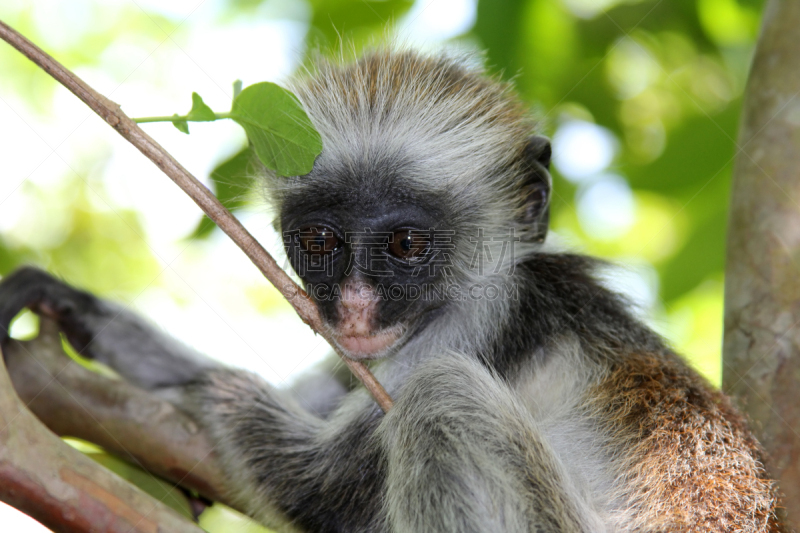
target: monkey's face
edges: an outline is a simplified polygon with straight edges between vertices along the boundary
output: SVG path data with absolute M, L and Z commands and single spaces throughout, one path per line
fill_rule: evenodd
M 427 162 L 409 161 L 396 154 L 381 157 L 342 158 L 323 152 L 310 174 L 288 180 L 280 192 L 280 222 L 288 258 L 318 307 L 332 337 L 344 354 L 353 359 L 374 359 L 391 355 L 448 305 L 468 304 L 475 296 L 472 289 L 495 288 L 505 297 L 513 297 L 513 281 L 496 278 L 513 271 L 515 241 L 543 242 L 547 228 L 549 188 L 549 141 L 534 136 L 515 151 L 521 159 L 512 165 L 499 165 L 493 174 L 487 170 L 483 182 L 465 180 L 472 185 L 455 187 L 434 179 L 438 171 Z M 462 164 L 465 174 L 471 166 L 465 160 Z M 491 268 L 484 259 L 496 262 Z
M 304 282 L 306 290 L 316 303 L 338 347 L 349 357 L 355 359 L 373 359 L 387 356 L 397 350 L 412 333 L 422 328 L 430 314 L 444 303 L 446 275 L 450 262 L 448 250 L 452 243 L 452 231 L 441 224 L 444 214 L 436 198 L 428 195 L 424 200 L 412 195 L 401 186 L 362 181 L 351 177 L 346 187 L 331 187 L 332 183 L 345 184 L 328 179 L 325 194 L 315 195 L 310 185 L 284 199 L 281 217 L 285 247 L 292 266 Z

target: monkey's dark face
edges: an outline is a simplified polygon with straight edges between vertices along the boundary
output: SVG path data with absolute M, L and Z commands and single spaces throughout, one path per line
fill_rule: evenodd
M 292 266 L 304 282 L 309 295 L 315 300 L 336 342 L 346 355 L 354 359 L 374 359 L 391 354 L 415 331 L 424 325 L 426 316 L 444 303 L 443 285 L 450 258 L 447 250 L 452 244 L 452 232 L 440 222 L 447 218 L 435 195 L 415 196 L 396 182 L 379 184 L 349 176 L 347 186 L 335 187 L 336 180 L 326 180 L 328 189 L 315 191 L 312 182 L 284 200 L 281 216 L 285 247 Z

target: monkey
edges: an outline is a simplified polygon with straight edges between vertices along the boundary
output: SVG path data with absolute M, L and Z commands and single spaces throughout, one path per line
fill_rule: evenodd
M 332 361 L 285 389 L 274 388 L 252 373 L 222 365 L 180 344 L 136 314 L 31 267 L 20 269 L 0 282 L 0 323 L 6 334 L 11 320 L 25 306 L 56 318 L 67 340 L 82 354 L 112 367 L 127 381 L 170 400 L 197 420 L 217 450 L 234 500 L 260 521 L 281 531 L 336 532 L 570 532 L 781 531 L 776 490 L 764 467 L 764 453 L 729 399 L 704 380 L 631 311 L 626 301 L 598 281 L 599 260 L 556 249 L 547 242 L 551 198 L 550 145 L 512 85 L 487 74 L 479 60 L 447 53 L 427 55 L 409 50 L 377 49 L 353 61 L 322 61 L 289 84 L 323 139 L 323 149 L 309 174 L 286 178 L 258 169 L 290 264 L 318 308 L 334 344 L 346 357 L 367 362 L 395 402 L 387 414 Z

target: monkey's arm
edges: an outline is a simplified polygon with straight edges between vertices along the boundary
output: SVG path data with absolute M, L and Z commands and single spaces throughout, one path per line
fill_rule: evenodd
M 337 421 L 334 429 L 324 431 L 323 420 L 307 410 L 304 403 L 321 408 L 327 400 L 334 404 L 347 390 L 337 379 L 321 387 L 319 375 L 299 382 L 295 391 L 278 391 L 250 373 L 228 369 L 178 343 L 129 310 L 74 288 L 35 268 L 24 268 L 4 278 L 0 284 L 0 333 L 5 336 L 11 321 L 22 308 L 29 307 L 56 320 L 72 345 L 82 354 L 108 365 L 130 382 L 176 403 L 212 430 L 219 427 L 214 444 L 224 457 L 241 457 L 244 470 L 234 461 L 227 462 L 230 483 L 243 506 L 252 509 L 256 516 L 265 517 L 272 514 L 264 509 L 268 502 L 274 502 L 281 511 L 319 508 L 325 504 L 325 492 L 335 501 L 327 509 L 336 509 L 336 504 L 353 505 L 359 498 L 348 499 L 338 492 L 338 486 L 363 475 L 356 471 L 344 476 L 339 466 L 349 464 L 359 452 L 356 440 L 365 435 L 351 431 L 347 424 L 358 425 L 360 421 Z M 335 526 L 338 513 L 312 518 L 321 524 L 317 529 Z M 328 491 L 318 488 L 323 479 L 333 480 Z M 357 510 L 347 513 L 355 522 L 361 518 Z M 366 490 L 369 483 L 364 483 L 365 490 L 379 498 L 379 489 Z M 377 461 L 373 458 L 367 461 L 371 473 Z M 238 435 L 242 439 L 228 444 L 230 435 Z M 362 400 L 366 405 L 374 405 L 364 392 Z M 262 450 L 273 452 L 262 457 L 255 453 Z M 366 446 L 360 446 L 365 453 L 374 453 Z M 242 407 L 231 411 L 225 409 L 234 406 Z
M 478 363 L 460 358 L 442 359 L 415 371 L 386 419 L 364 390 L 353 390 L 326 420 L 310 412 L 288 391 L 276 390 L 251 373 L 224 368 L 182 347 L 134 315 L 84 292 L 78 291 L 41 272 L 25 268 L 0 282 L 0 321 L 5 326 L 21 307 L 30 306 L 56 319 L 70 340 L 86 355 L 106 363 L 135 384 L 155 392 L 170 391 L 168 398 L 180 404 L 204 427 L 220 457 L 236 502 L 266 523 L 313 531 L 528 531 L 534 526 L 543 532 L 580 531 L 587 518 L 565 486 L 554 456 L 506 385 Z
M 511 388 L 479 362 L 453 354 L 425 364 L 412 378 L 378 432 L 388 457 L 387 493 L 389 518 L 396 531 L 409 532 L 464 531 L 558 532 L 602 531 L 596 516 L 570 484 L 554 453 Z
M 352 393 L 332 416 L 325 420 L 308 412 L 289 392 L 274 389 L 257 376 L 246 372 L 228 369 L 207 371 L 201 380 L 187 387 L 186 396 L 190 411 L 196 413 L 218 451 L 225 469 L 236 483 L 242 506 L 248 507 L 252 515 L 273 526 L 295 525 L 309 531 L 383 531 L 378 525 L 383 475 L 381 452 L 369 439 L 381 419 L 381 411 L 363 389 Z
M 242 499 L 256 515 L 271 524 L 275 509 L 310 531 L 387 531 L 405 533 L 492 531 L 549 533 L 601 531 L 590 508 L 575 498 L 579 491 L 570 488 L 557 459 L 512 391 L 479 363 L 455 355 L 428 363 L 417 370 L 396 397 L 396 404 L 385 418 L 363 390 L 354 391 L 327 421 L 311 415 L 290 398 L 264 384 L 258 377 L 240 371 L 212 370 L 187 393 L 220 452 L 227 471 L 243 484 Z M 263 508 L 268 501 L 274 508 Z
M 9 325 L 18 312 L 27 307 L 56 320 L 72 346 L 81 354 L 113 368 L 133 384 L 169 398 L 173 388 L 193 380 L 204 370 L 223 367 L 219 363 L 177 341 L 129 309 L 119 304 L 98 298 L 90 293 L 76 289 L 36 268 L 25 267 L 0 280 L 0 337 L 6 336 Z M 332 358 L 299 379 L 292 388 L 304 407 L 318 414 L 328 414 L 347 391 L 348 370 Z
M 148 390 L 167 388 L 192 380 L 202 370 L 219 366 L 216 362 L 190 349 L 162 332 L 122 305 L 106 301 L 72 287 L 36 268 L 25 267 L 2 279 L 0 283 L 0 335 L 6 338 L 11 320 L 24 308 L 28 307 L 55 320 L 73 347 L 83 355 L 112 367 L 132 383 Z

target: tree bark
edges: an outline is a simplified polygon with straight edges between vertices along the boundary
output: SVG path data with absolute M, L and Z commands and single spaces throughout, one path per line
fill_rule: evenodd
M 800 27 L 800 3 L 796 0 L 769 0 L 763 16 L 763 24 L 750 75 L 734 173 L 729 229 L 725 291 L 725 318 L 723 388 L 736 398 L 744 412 L 755 422 L 753 428 L 770 455 L 769 469 L 778 482 L 790 523 L 800 524 L 800 359 L 800 43 L 797 32 Z
M 232 507 L 237 507 L 227 496 L 224 477 L 212 447 L 195 421 L 169 403 L 124 381 L 110 379 L 85 369 L 66 356 L 63 352 L 57 324 L 42 316 L 40 334 L 35 340 L 26 342 L 12 341 L 3 349 L 7 370 L 17 394 L 38 419 L 59 436 L 76 437 L 99 445 L 109 452 L 169 481 L 195 491 L 209 500 L 222 502 Z

